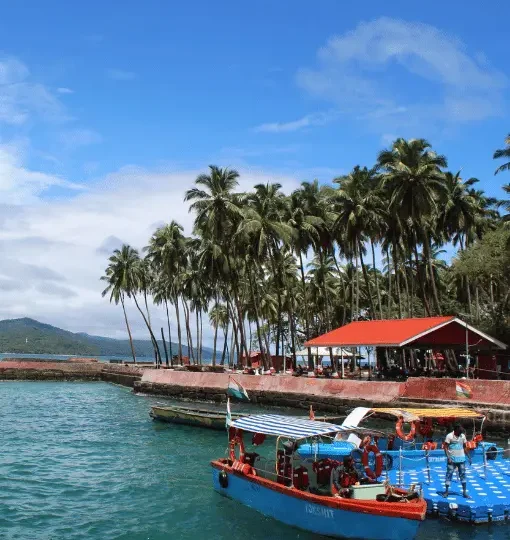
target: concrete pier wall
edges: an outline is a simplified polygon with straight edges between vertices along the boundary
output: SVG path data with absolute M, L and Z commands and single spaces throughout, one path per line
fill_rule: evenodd
M 39 362 L 31 360 L 11 360 L 0 362 L 0 380 L 31 380 L 35 381 L 48 380 L 83 381 L 91 380 L 112 382 L 126 386 L 133 387 L 135 382 L 141 379 L 144 370 L 138 368 L 112 365 L 95 362 Z

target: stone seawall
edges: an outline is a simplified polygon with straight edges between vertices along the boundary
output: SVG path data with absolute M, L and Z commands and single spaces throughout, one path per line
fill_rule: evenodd
M 470 399 L 456 399 L 456 379 L 443 379 L 411 378 L 405 383 L 382 381 L 365 381 L 292 377 L 235 375 L 235 379 L 245 387 L 250 396 L 251 401 L 262 404 L 307 409 L 312 405 L 317 410 L 336 413 L 343 413 L 357 406 L 375 407 L 393 406 L 426 408 L 449 407 L 468 407 L 483 410 L 487 415 L 486 427 L 492 428 L 510 430 L 510 381 L 496 381 L 478 380 L 462 381 L 469 384 L 473 394 Z M 137 392 L 166 396 L 178 399 L 184 399 L 221 402 L 226 400 L 226 390 L 228 383 L 228 374 L 182 372 L 161 370 L 147 370 L 140 381 L 135 382 L 133 389 Z
M 0 380 L 23 380 L 40 381 L 44 380 L 85 381 L 106 381 L 126 386 L 133 387 L 135 382 L 141 380 L 143 369 L 105 364 L 97 362 L 68 362 L 64 361 L 54 362 L 39 362 L 31 360 L 10 360 L 0 362 Z

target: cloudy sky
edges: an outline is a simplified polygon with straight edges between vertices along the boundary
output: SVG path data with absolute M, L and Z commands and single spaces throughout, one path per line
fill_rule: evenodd
M 0 318 L 30 317 L 71 330 L 115 337 L 125 337 L 122 312 L 102 299 L 100 278 L 110 252 L 124 242 L 141 249 L 157 225 L 175 218 L 190 232 L 192 218 L 183 202 L 183 193 L 210 163 L 239 168 L 244 189 L 260 181 L 279 181 L 290 191 L 302 181 L 317 178 L 325 182 L 359 164 L 373 165 L 377 152 L 398 136 L 428 138 L 436 150 L 448 156 L 450 169 L 480 178 L 486 191 L 499 197 L 503 178 L 493 176 L 495 166 L 491 156 L 510 130 L 508 118 L 509 65 L 507 31 L 510 7 L 500 2 L 429 2 L 426 7 L 396 0 L 388 7 L 381 2 L 293 1 L 247 3 L 194 1 L 185 3 L 92 1 L 80 4 L 51 0 L 3 3 L 0 24 Z M 145 337 L 142 324 L 132 311 L 136 337 Z

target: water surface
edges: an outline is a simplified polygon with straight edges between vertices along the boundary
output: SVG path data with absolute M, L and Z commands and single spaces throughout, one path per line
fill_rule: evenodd
M 206 539 L 210 540 L 315 539 L 319 537 L 290 528 L 212 492 L 208 460 L 224 455 L 227 435 L 212 431 L 152 422 L 148 415 L 150 405 L 161 399 L 133 395 L 129 389 L 100 382 L 0 382 L 0 538 L 8 540 L 119 540 Z M 430 520 L 422 524 L 419 540 L 438 538 L 446 539 L 500 540 L 510 538 L 508 525 L 479 526 L 475 527 L 454 525 L 445 520 Z

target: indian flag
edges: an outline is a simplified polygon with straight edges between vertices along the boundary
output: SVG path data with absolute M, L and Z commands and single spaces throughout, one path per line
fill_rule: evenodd
M 242 401 L 250 401 L 247 393 L 243 386 L 232 378 L 229 378 L 228 386 L 227 391 L 227 395 L 238 399 Z
M 456 391 L 457 397 L 462 398 L 471 398 L 472 396 L 472 392 L 471 387 L 467 384 L 463 382 L 458 382 L 457 380 L 456 385 Z

